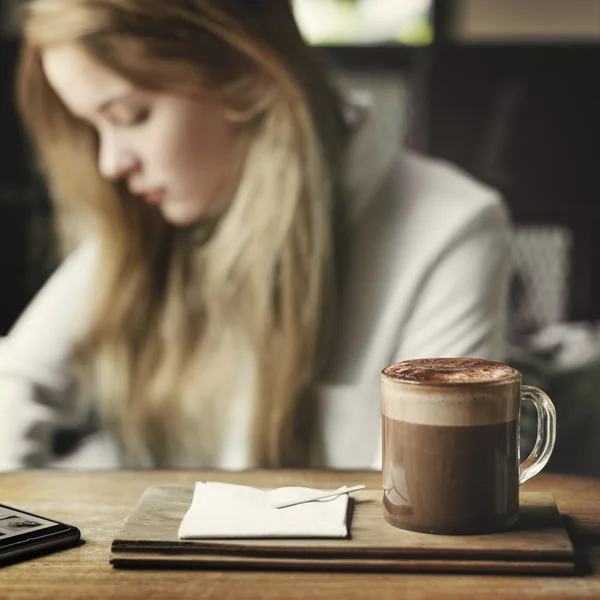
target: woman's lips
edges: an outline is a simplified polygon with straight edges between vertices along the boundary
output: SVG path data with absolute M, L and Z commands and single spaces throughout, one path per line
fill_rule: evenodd
M 159 204 L 163 200 L 165 195 L 164 190 L 153 190 L 148 192 L 144 192 L 140 195 L 147 203 L 152 204 Z

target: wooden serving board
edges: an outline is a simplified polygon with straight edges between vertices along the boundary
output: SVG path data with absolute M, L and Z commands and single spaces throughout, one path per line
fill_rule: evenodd
M 288 539 L 180 540 L 177 536 L 178 527 L 192 500 L 193 487 L 169 486 L 154 486 L 146 489 L 138 505 L 112 543 L 110 562 L 117 567 L 190 568 L 248 568 L 371 571 L 444 571 L 522 573 L 569 573 L 574 571 L 574 550 L 551 493 L 521 492 L 521 516 L 516 525 L 507 532 L 474 536 L 447 536 L 424 534 L 397 529 L 383 520 L 381 491 L 365 490 L 353 494 L 350 511 L 350 537 L 345 539 Z

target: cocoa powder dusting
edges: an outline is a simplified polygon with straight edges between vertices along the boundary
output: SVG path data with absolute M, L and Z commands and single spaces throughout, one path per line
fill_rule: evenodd
M 387 377 L 401 382 L 428 383 L 434 384 L 455 383 L 484 382 L 499 381 L 509 379 L 518 379 L 520 375 L 519 371 L 505 364 L 476 358 L 439 358 L 407 360 L 387 367 L 381 372 Z

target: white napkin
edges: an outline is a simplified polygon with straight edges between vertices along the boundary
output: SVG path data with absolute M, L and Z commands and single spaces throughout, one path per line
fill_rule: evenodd
M 192 502 L 180 525 L 178 535 L 180 539 L 207 538 L 347 538 L 347 518 L 348 494 L 343 494 L 332 500 L 309 502 L 281 509 L 273 508 L 275 504 L 307 498 L 322 490 L 299 487 L 286 487 L 268 491 L 260 490 L 252 487 L 215 482 L 197 482 Z

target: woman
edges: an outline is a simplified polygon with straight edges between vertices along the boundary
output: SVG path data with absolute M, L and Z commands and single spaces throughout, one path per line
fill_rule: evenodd
M 449 167 L 397 151 L 378 136 L 376 118 L 367 108 L 340 97 L 296 28 L 290 3 L 234 0 L 33 0 L 25 19 L 25 47 L 20 66 L 20 102 L 54 197 L 63 247 L 68 257 L 19 320 L 0 348 L 0 469 L 32 465 L 242 468 L 257 465 L 377 466 L 379 446 L 379 370 L 394 360 L 419 356 L 473 355 L 499 359 L 508 273 L 506 215 L 498 196 Z M 99 432 L 85 438 L 72 455 L 57 461 L 57 434 L 62 428 Z

